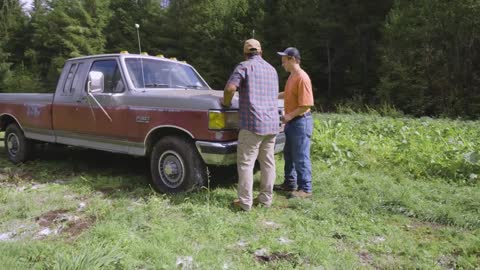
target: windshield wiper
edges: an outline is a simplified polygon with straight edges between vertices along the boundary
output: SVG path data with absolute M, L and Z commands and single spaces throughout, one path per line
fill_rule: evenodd
M 148 83 L 150 84 L 145 84 L 145 88 L 177 88 L 186 89 L 190 88 L 197 89 L 205 89 L 205 87 L 204 86 L 192 85 L 172 85 L 166 84 L 152 83 Z
M 204 89 L 204 86 L 194 85 L 187 85 L 187 87 L 197 89 Z
M 190 88 L 197 89 L 205 89 L 205 87 L 204 86 L 192 85 L 172 85 L 172 87 L 177 88 L 182 88 L 186 89 Z
M 161 84 L 153 83 L 151 84 L 145 84 L 145 87 L 162 88 L 166 88 L 171 87 L 167 84 Z

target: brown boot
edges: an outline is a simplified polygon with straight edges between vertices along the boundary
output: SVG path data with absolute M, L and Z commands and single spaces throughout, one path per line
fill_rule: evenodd
M 235 200 L 230 203 L 232 204 L 230 204 L 233 209 L 237 211 L 250 211 L 250 207 L 249 209 L 248 206 L 244 206 L 240 201 L 239 199 L 235 199 Z
M 271 205 L 270 204 L 266 204 L 261 202 L 260 201 L 258 198 L 258 197 L 253 200 L 253 205 L 256 206 L 266 208 L 270 208 Z
M 309 198 L 313 195 L 312 194 L 311 192 L 306 192 L 302 190 L 297 190 L 299 191 L 293 191 L 289 193 L 288 198 L 288 199 L 297 198 Z
M 297 189 L 295 188 L 290 187 L 284 183 L 281 184 L 278 184 L 273 186 L 273 190 L 278 191 L 282 191 L 289 192 L 294 191 Z

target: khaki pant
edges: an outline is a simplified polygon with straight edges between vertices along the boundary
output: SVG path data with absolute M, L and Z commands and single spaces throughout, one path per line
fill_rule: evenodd
M 237 163 L 239 179 L 238 188 L 238 195 L 242 208 L 248 210 L 252 207 L 253 201 L 253 174 L 255 162 L 258 158 L 261 170 L 261 178 L 260 193 L 258 197 L 259 202 L 265 205 L 270 206 L 272 202 L 273 194 L 273 185 L 276 178 L 274 153 L 275 141 L 276 135 L 259 135 L 247 130 L 242 129 L 239 134 L 237 152 Z

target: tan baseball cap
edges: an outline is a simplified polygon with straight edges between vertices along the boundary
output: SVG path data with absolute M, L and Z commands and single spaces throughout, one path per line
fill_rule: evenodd
M 260 42 L 258 40 L 254 39 L 249 39 L 245 41 L 244 46 L 244 53 L 249 53 L 253 51 L 261 52 L 262 51 Z

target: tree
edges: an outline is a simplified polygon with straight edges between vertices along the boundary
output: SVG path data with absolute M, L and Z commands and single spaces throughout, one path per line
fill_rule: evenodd
M 55 0 L 46 2 L 38 1 L 34 3 L 35 8 L 32 13 L 31 29 L 33 33 L 32 44 L 28 54 L 32 63 L 37 63 L 42 77 L 46 79 L 47 87 L 53 89 L 62 67 L 66 59 L 79 56 L 100 53 L 104 52 L 105 38 L 103 34 L 103 28 L 106 24 L 108 19 L 108 2 L 97 0 Z
M 0 3 L 0 92 L 5 91 L 6 87 L 5 83 L 7 79 L 11 78 L 13 75 L 10 69 L 14 64 L 20 62 L 21 55 L 23 54 L 22 48 L 24 43 L 20 42 L 22 40 L 21 35 L 23 33 L 26 23 L 26 16 L 22 11 L 21 5 L 18 0 L 2 0 Z
M 365 101 L 374 96 L 371 89 L 375 87 L 377 80 L 376 76 L 378 59 L 376 52 L 376 44 L 380 37 L 380 29 L 392 4 L 392 0 L 356 1 L 300 0 L 295 1 L 279 0 L 266 0 L 265 9 L 266 16 L 265 29 L 266 39 L 270 47 L 276 46 L 278 51 L 290 46 L 298 47 L 302 55 L 302 66 L 310 75 L 314 89 L 314 94 L 317 99 L 317 104 L 321 104 L 325 108 L 332 108 L 333 104 L 356 95 L 365 96 Z
M 213 88 L 222 89 L 236 63 L 243 61 L 243 41 L 251 37 L 253 28 L 257 30 L 257 38 L 261 39 L 262 27 L 256 27 L 262 24 L 263 18 L 262 4 L 255 1 L 243 0 L 200 0 L 196 1 L 190 0 L 172 0 L 168 9 L 168 20 L 166 27 L 170 29 L 169 37 L 173 42 L 165 46 L 165 53 L 186 60 L 194 65 L 206 79 Z
M 480 6 L 477 1 L 471 0 L 452 1 L 442 0 L 425 0 L 412 2 L 404 0 L 398 0 L 390 14 L 384 30 L 384 37 L 382 53 L 382 66 L 381 81 L 378 88 L 378 94 L 384 101 L 389 102 L 408 113 L 416 115 L 447 115 L 452 116 L 461 115 L 480 116 L 480 71 L 479 67 L 480 57 L 480 34 L 478 30 L 480 26 Z

